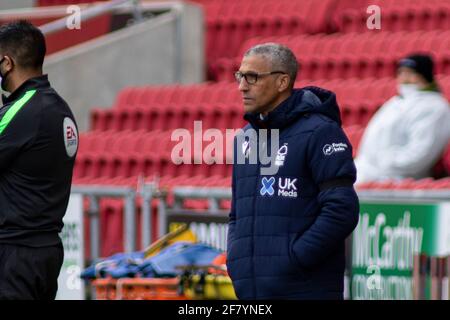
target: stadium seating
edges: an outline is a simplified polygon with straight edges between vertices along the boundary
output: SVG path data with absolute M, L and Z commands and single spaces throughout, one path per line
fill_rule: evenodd
M 324 0 L 319 2 L 312 0 L 297 1 L 285 0 L 278 1 L 258 0 L 249 0 L 245 1 L 203 2 L 206 17 L 207 55 L 208 60 L 224 57 L 233 57 L 237 54 L 240 44 L 247 39 L 257 36 L 277 36 L 293 34 L 326 32 L 329 18 L 334 0 Z
M 91 114 L 91 125 L 93 130 L 98 131 L 114 130 L 118 131 L 127 130 L 163 130 L 180 128 L 193 129 L 193 121 L 202 121 L 203 128 L 239 128 L 243 126 L 241 98 L 235 83 L 210 83 L 212 84 L 166 87 L 135 87 L 125 88 L 119 93 L 113 108 L 106 109 L 96 108 Z M 384 78 L 371 78 L 361 79 L 355 78 L 314 81 L 300 80 L 295 87 L 301 87 L 312 85 L 323 87 L 335 92 L 341 107 L 341 117 L 345 126 L 356 125 L 366 125 L 373 114 L 384 102 L 396 93 L 396 86 L 395 79 L 391 77 Z M 450 76 L 437 76 L 438 81 L 445 95 L 450 99 Z
M 331 32 L 336 29 L 331 23 L 332 16 L 350 7 L 363 7 L 367 5 L 368 0 L 324 0 L 320 1 L 310 0 L 295 1 L 289 0 L 252 0 L 240 1 L 234 0 L 230 1 L 220 0 L 193 0 L 203 6 L 205 14 L 206 48 L 206 53 L 208 64 L 208 71 L 209 79 L 215 79 L 214 68 L 218 59 L 235 57 L 242 42 L 257 36 L 278 36 L 294 34 L 310 34 Z
M 238 104 L 211 103 L 209 104 L 170 104 L 164 105 L 144 106 L 106 109 L 94 109 L 92 113 L 92 126 L 94 130 L 152 130 L 173 129 L 180 128 L 193 129 L 194 121 L 202 121 L 203 128 L 217 128 L 221 129 L 232 128 L 241 128 L 244 124 L 244 120 L 242 119 L 241 108 Z
M 449 30 L 450 26 L 450 4 L 448 1 L 434 0 L 398 0 L 394 1 L 388 0 L 375 0 L 370 2 L 370 5 L 378 5 L 382 11 L 381 27 L 383 31 L 416 31 L 421 30 L 425 31 L 436 30 Z M 337 13 L 334 17 L 333 21 L 337 31 L 345 33 L 350 32 L 365 32 L 370 30 L 367 27 L 367 19 L 369 15 L 366 11 L 359 8 L 347 8 Z
M 418 51 L 428 51 L 434 55 L 436 62 L 436 69 L 438 73 L 446 74 L 450 72 L 450 31 L 426 31 L 406 32 L 401 31 L 390 33 L 357 33 L 322 35 L 302 35 L 279 37 L 258 37 L 250 39 L 242 45 L 238 55 L 234 58 L 223 58 L 216 63 L 210 71 L 213 78 L 219 81 L 233 81 L 233 73 L 238 69 L 243 53 L 249 48 L 259 43 L 270 42 L 278 42 L 286 45 L 291 48 L 299 59 L 301 78 L 314 80 L 319 79 L 332 79 L 339 78 L 346 79 L 355 77 L 359 78 L 376 77 L 391 77 L 395 75 L 397 61 L 402 57 L 412 52 Z
M 188 177 L 198 175 L 228 177 L 230 165 L 220 165 L 194 164 L 198 158 L 202 156 L 204 150 L 211 142 L 203 142 L 201 150 L 202 154 L 197 155 L 195 150 L 191 155 L 190 160 L 193 165 L 177 165 L 171 159 L 172 148 L 180 142 L 171 140 L 172 131 L 153 131 L 149 132 L 137 131 L 109 132 L 91 132 L 80 136 L 80 150 L 76 160 L 76 164 L 74 172 L 74 181 L 79 183 L 79 179 L 114 178 L 124 178 L 142 175 L 151 178 L 155 176 L 182 177 Z M 218 154 L 219 159 L 222 163 L 226 162 L 226 154 Z M 224 142 L 225 147 L 231 150 L 231 140 Z M 192 138 L 191 147 L 193 142 Z

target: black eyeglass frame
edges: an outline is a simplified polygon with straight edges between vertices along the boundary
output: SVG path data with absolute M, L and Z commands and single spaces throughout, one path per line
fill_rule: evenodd
M 239 71 L 238 71 L 234 73 L 235 79 L 239 85 L 243 78 L 244 78 L 247 83 L 248 84 L 252 85 L 257 83 L 259 77 L 275 74 L 286 74 L 286 72 L 280 71 L 275 71 L 259 73 L 253 72 L 243 73 Z M 250 76 L 254 76 L 254 82 L 253 80 L 249 81 L 248 77 Z

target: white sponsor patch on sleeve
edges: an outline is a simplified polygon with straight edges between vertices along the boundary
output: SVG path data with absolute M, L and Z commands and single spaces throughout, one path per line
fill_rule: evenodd
M 78 146 L 78 134 L 76 126 L 72 119 L 68 118 L 70 117 L 65 117 L 63 123 L 63 128 L 64 132 L 63 133 L 66 151 L 69 157 L 73 157 L 76 153 Z
M 324 155 L 328 156 L 333 154 L 334 153 L 343 152 L 347 150 L 348 146 L 346 143 L 331 143 L 333 144 L 328 144 L 324 145 L 323 150 Z

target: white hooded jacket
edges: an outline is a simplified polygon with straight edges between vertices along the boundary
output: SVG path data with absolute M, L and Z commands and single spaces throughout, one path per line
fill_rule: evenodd
M 354 161 L 357 168 L 357 183 L 381 180 L 411 178 L 420 179 L 431 175 L 432 168 L 439 159 L 450 139 L 450 106 L 440 92 L 432 91 L 414 90 L 403 96 L 395 96 L 388 100 L 372 118 L 367 127 L 361 140 L 358 155 Z

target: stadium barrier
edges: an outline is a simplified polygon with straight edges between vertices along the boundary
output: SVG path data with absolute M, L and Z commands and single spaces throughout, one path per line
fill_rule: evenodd
M 86 213 L 90 227 L 89 234 L 90 261 L 86 261 L 87 265 L 101 257 L 100 252 L 100 199 L 105 198 L 118 198 L 124 200 L 124 226 L 123 235 L 125 252 L 132 252 L 136 250 L 136 201 L 139 194 L 135 188 L 128 187 L 112 186 L 80 185 L 73 185 L 71 191 L 72 195 L 79 195 L 89 200 L 89 205 Z M 108 280 L 103 279 L 93 284 L 88 283 L 87 290 L 91 299 L 105 299 L 109 297 L 115 289 L 115 284 Z M 150 206 L 153 193 L 152 184 L 141 190 L 141 192 L 145 200 L 144 203 Z M 146 222 L 150 220 L 150 208 L 145 208 L 145 204 L 143 208 L 146 212 L 143 217 Z M 151 228 L 146 228 L 145 232 L 146 237 L 150 237 Z M 81 271 L 85 266 L 79 266 Z M 84 223 L 80 220 L 80 224 Z
M 125 202 L 124 217 L 124 247 L 126 252 L 131 252 L 136 250 L 136 243 L 135 239 L 136 229 L 136 223 L 135 219 L 136 215 L 136 210 L 135 205 L 137 194 L 136 189 L 129 187 L 110 186 L 80 185 L 73 185 L 71 191 L 72 194 L 79 194 L 89 199 L 89 207 L 86 213 L 88 217 L 90 228 L 90 249 L 92 261 L 93 260 L 100 258 L 100 219 L 99 221 L 100 209 L 99 202 L 101 198 L 123 198 Z
M 352 236 L 353 240 L 351 263 L 351 291 L 352 299 L 448 299 L 448 290 L 443 290 L 447 281 L 443 266 L 445 259 L 450 253 L 450 190 L 446 189 L 436 190 L 426 189 L 408 190 L 357 190 L 360 201 L 360 221 Z

